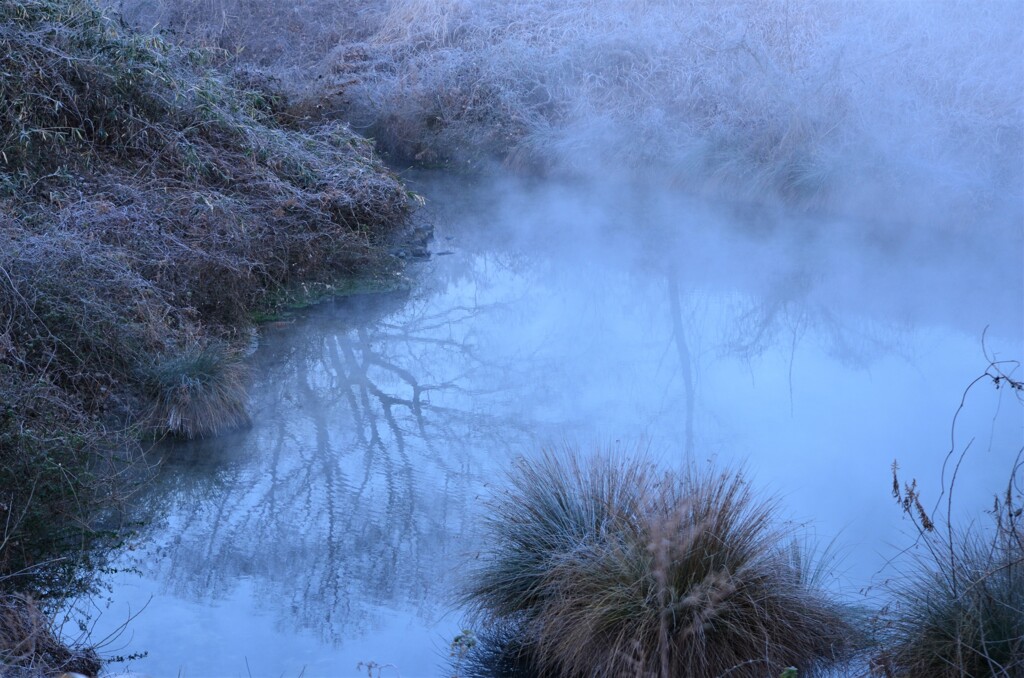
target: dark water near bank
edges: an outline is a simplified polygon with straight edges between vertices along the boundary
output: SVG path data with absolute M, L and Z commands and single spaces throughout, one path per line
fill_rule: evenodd
M 909 542 L 910 529 L 891 498 L 890 464 L 897 458 L 906 477 L 917 477 L 927 501 L 938 500 L 940 466 L 948 449 L 970 447 L 955 493 L 962 516 L 982 517 L 1024 441 L 1023 412 L 1010 393 L 982 384 L 972 390 L 951 443 L 951 420 L 965 388 L 987 365 L 982 345 L 1000 358 L 1022 358 L 1023 295 L 1020 236 L 938 237 L 891 225 L 833 222 L 665 199 L 621 187 L 502 184 L 471 186 L 446 177 L 416 176 L 437 227 L 433 258 L 411 274 L 411 291 L 326 304 L 295 320 L 266 326 L 253 358 L 252 429 L 215 440 L 169 448 L 158 482 L 137 506 L 145 546 L 122 560 L 142 572 L 114 575 L 112 603 L 98 620 L 96 638 L 138 613 L 107 651 L 151 653 L 129 667 L 154 676 L 359 676 L 358 661 L 388 664 L 381 676 L 443 676 L 448 645 L 462 621 L 453 597 L 479 546 L 474 523 L 513 458 L 547 444 L 643 447 L 667 465 L 692 458 L 748 466 L 764 491 L 779 494 L 788 519 L 808 524 L 822 543 L 837 537 L 836 584 L 851 595 L 891 574 L 884 563 Z

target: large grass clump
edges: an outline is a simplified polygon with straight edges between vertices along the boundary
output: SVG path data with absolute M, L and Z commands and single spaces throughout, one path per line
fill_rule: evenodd
M 845 661 L 855 653 L 859 634 L 843 606 L 820 588 L 806 562 L 792 556 L 792 535 L 778 526 L 774 502 L 757 498 L 741 472 L 686 471 L 663 474 L 641 461 L 549 451 L 518 463 L 508 491 L 497 499 L 488 522 L 491 546 L 472 581 L 468 599 L 483 624 L 507 651 L 471 658 L 472 666 L 501 666 L 510 675 L 534 672 L 554 676 L 775 676 L 791 665 L 808 672 Z
M 981 540 L 975 535 L 965 535 L 946 556 L 920 563 L 918 571 L 899 591 L 891 613 L 889 648 L 882 661 L 898 676 L 930 676 L 935 678 L 1005 676 L 1024 676 L 1024 535 L 1018 527 L 1015 533 L 1004 534 L 996 544 Z
M 158 364 L 152 371 L 151 387 L 154 392 L 155 408 L 153 418 L 169 431 L 190 438 L 248 424 L 245 369 L 237 352 L 221 344 L 213 344 L 205 347 L 195 347 Z

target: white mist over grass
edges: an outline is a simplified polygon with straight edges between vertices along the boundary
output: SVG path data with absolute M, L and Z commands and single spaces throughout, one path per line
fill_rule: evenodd
M 331 0 L 159 0 L 140 2 L 115 3 L 129 22 L 188 42 L 212 45 L 278 75 L 299 104 L 293 112 L 301 117 L 340 117 L 374 138 L 397 162 L 479 169 L 497 161 L 518 171 L 603 178 L 613 175 L 733 203 L 784 204 L 812 214 L 842 214 L 898 235 L 910 230 L 975 232 L 986 238 L 1020 233 L 1024 213 L 1024 5 L 1017 0 L 875 0 L 686 2 L 681 0 L 354 0 L 342 3 Z
M 365 52 L 341 47 L 329 62 L 344 78 L 356 123 L 368 126 L 387 149 L 420 161 L 476 162 L 493 154 L 512 166 L 603 177 L 610 174 L 637 177 L 732 201 L 764 203 L 775 201 L 883 222 L 890 229 L 925 226 L 1004 233 L 1020 227 L 1022 168 L 1022 96 L 1024 85 L 1024 5 L 1018 2 L 680 2 L 437 0 L 397 0 Z

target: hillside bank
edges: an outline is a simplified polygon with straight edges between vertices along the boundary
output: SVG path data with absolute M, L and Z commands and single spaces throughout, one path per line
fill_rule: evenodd
M 256 314 L 272 310 L 292 289 L 328 288 L 345 278 L 387 277 L 395 268 L 384 247 L 407 217 L 409 194 L 373 153 L 372 144 L 336 121 L 309 122 L 293 114 L 275 81 L 252 69 L 224 70 L 213 52 L 175 47 L 156 37 L 136 34 L 86 0 L 5 0 L 0 3 L 0 489 L 0 589 L 31 593 L 44 600 L 89 588 L 84 569 L 96 545 L 121 539 L 112 511 L 131 488 L 141 439 L 170 434 L 190 437 L 213 433 L 245 422 L 245 375 L 240 359 Z

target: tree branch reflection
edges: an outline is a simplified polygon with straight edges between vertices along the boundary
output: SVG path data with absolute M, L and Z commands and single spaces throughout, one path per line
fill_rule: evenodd
M 482 385 L 497 384 L 512 366 L 486 362 L 477 357 L 469 326 L 482 314 L 500 311 L 500 305 L 456 305 L 443 310 L 427 299 L 409 302 L 400 313 L 373 312 L 354 300 L 313 316 L 300 329 L 271 333 L 256 357 L 252 430 L 213 441 L 202 441 L 170 450 L 160 490 L 147 497 L 149 515 L 173 516 L 152 529 L 159 543 L 156 575 L 177 595 L 200 600 L 226 598 L 242 585 L 283 624 L 310 630 L 332 644 L 370 628 L 379 607 L 414 609 L 419 616 L 434 617 L 452 577 L 451 564 L 472 548 L 471 510 L 485 474 L 473 450 L 515 445 L 521 426 L 497 415 L 482 401 L 503 391 Z

